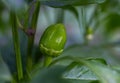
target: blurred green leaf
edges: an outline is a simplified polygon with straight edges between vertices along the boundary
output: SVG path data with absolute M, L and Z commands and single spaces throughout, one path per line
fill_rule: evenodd
M 65 66 L 55 65 L 57 66 L 53 66 L 46 68 L 44 68 L 36 73 L 35 76 L 33 74 L 32 76 L 34 76 L 32 79 L 30 83 L 41 83 L 39 82 L 46 83 L 88 83 L 92 81 L 84 80 L 80 80 L 66 79 L 62 76 L 66 69 L 66 67 Z
M 29 83 L 71 83 L 69 81 L 62 78 L 61 76 L 65 69 L 65 67 L 61 66 L 53 66 L 49 68 L 45 68 L 36 73 L 37 74 L 33 77 L 31 82 Z
M 109 49 L 111 48 L 108 48 L 103 45 L 93 46 L 86 46 L 78 45 L 74 45 L 69 47 L 65 50 L 64 51 L 61 55 L 62 56 L 56 57 L 59 58 L 65 56 L 69 56 L 67 57 L 72 56 L 76 57 L 89 58 L 93 57 L 96 58 L 101 58 L 106 59 L 104 60 L 108 63 L 106 64 L 113 65 L 119 65 L 119 58 L 116 58 L 114 54 L 112 53 L 114 52 Z M 69 63 L 65 61 L 66 62 L 60 62 L 60 64 L 64 64 L 62 65 Z
M 67 68 L 67 69 L 63 76 L 64 78 L 69 79 L 83 80 L 90 80 L 88 81 L 98 80 L 98 79 L 94 73 L 87 67 L 81 64 L 75 63 L 77 62 L 72 62 Z
M 23 0 L 2 0 L 2 1 L 5 5 L 5 6 L 11 10 L 18 12 L 20 12 L 20 10 L 22 10 L 27 7 L 27 5 L 25 1 Z
M 120 81 L 119 76 L 120 78 L 120 73 L 119 73 L 111 68 L 105 65 L 99 63 L 95 61 L 90 61 L 92 62 L 87 62 L 87 65 L 90 69 L 91 67 L 91 69 L 99 78 L 101 82 L 102 83 L 119 83 Z
M 75 6 L 83 5 L 94 4 L 98 3 L 102 3 L 106 0 L 42 0 L 41 3 L 41 4 L 50 6 L 55 7 L 62 7 L 70 5 Z
M 120 14 L 116 13 L 110 13 L 106 18 L 105 22 L 106 20 L 105 27 L 106 28 L 105 31 L 106 35 L 108 32 L 109 34 L 119 29 L 120 29 Z
M 120 4 L 119 0 L 106 0 L 105 2 L 100 5 L 102 10 L 102 12 L 107 12 L 105 13 L 114 12 L 112 11 L 118 12 L 120 8 L 119 6 Z
M 0 7 L 0 31 L 3 32 L 9 27 L 9 13 L 6 9 L 3 3 L 2 2 L 1 0 L 0 3 L 1 4 Z
M 0 83 L 3 82 L 3 83 L 8 82 L 10 82 L 12 79 L 10 72 L 7 66 L 3 61 L 1 55 L 0 58 Z
M 23 29 L 23 28 L 27 28 L 29 24 L 30 20 L 29 22 L 30 16 L 30 8 L 25 8 L 27 9 L 23 8 L 18 14 L 17 12 L 17 21 L 19 25 L 19 27 Z
M 120 72 L 120 66 L 111 66 L 112 68 L 119 72 Z
M 59 61 L 60 61 L 64 60 L 69 59 L 77 63 L 78 64 L 82 64 L 90 69 L 98 78 L 101 83 L 119 83 L 120 81 L 119 76 L 120 78 L 120 73 L 107 65 L 106 65 L 102 63 L 96 59 L 87 60 L 87 59 L 82 58 L 78 57 L 80 58 L 76 57 L 61 57 L 63 58 L 59 58 L 58 60 L 53 61 L 52 65 L 53 64 L 54 64 L 58 62 Z M 71 73 L 76 73 L 74 69 L 74 72 Z M 77 78 L 75 79 L 79 79 L 78 80 L 80 79 L 76 76 Z M 80 68 L 75 68 L 78 69 L 80 70 Z M 88 76 L 90 75 L 88 74 L 87 74 Z M 79 74 L 75 74 L 77 75 Z M 85 69 L 84 70 L 85 72 Z

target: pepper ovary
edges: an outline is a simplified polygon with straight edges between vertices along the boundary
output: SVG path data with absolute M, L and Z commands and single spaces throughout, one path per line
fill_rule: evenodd
M 55 24 L 50 26 L 46 29 L 41 37 L 39 45 L 41 52 L 45 55 L 53 57 L 57 56 L 61 53 L 62 53 L 63 50 L 66 42 L 66 31 L 64 25 L 59 23 L 60 24 Z

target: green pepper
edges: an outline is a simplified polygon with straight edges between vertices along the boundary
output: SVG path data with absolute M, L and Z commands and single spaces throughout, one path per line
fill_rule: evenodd
M 62 54 L 66 41 L 66 31 L 64 25 L 59 23 L 60 24 L 55 24 L 50 26 L 46 29 L 41 37 L 39 44 L 40 49 L 44 56 L 45 55 L 52 57 L 55 57 L 59 55 L 61 52 Z

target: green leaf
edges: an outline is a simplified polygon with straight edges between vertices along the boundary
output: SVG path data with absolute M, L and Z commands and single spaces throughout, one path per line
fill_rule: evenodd
M 0 58 L 0 83 L 2 82 L 2 83 L 6 82 L 10 82 L 12 78 L 9 70 L 7 66 L 2 59 L 1 55 Z
M 94 81 L 92 80 L 98 80 L 97 76 L 87 67 L 81 64 L 79 64 L 75 62 L 72 63 L 68 66 L 66 71 L 63 76 L 64 78 L 69 79 L 83 80 L 87 80 L 92 81 L 90 80 Z
M 19 12 L 21 10 L 25 8 L 26 6 L 26 2 L 23 0 L 2 0 L 2 1 L 5 5 L 5 6 L 11 10 Z M 14 9 L 15 9 L 16 10 L 14 10 Z
M 101 7 L 102 12 L 106 12 L 107 13 L 115 11 L 113 12 L 119 12 L 119 7 L 120 3 L 119 0 L 106 0 L 105 3 L 104 3 L 100 5 Z
M 90 61 L 92 62 L 87 62 L 86 64 L 90 69 L 91 67 L 91 69 L 99 78 L 101 82 L 102 83 L 119 83 L 120 81 L 119 76 L 120 78 L 120 73 L 119 73 L 111 68 L 107 66 L 102 64 L 95 61 Z
M 9 28 L 9 11 L 6 11 L 5 7 L 1 0 L 0 1 L 0 5 L 1 3 L 0 8 L 0 16 L 1 14 L 0 19 L 0 30 L 1 32 L 5 32 L 5 30 Z
M 84 58 L 79 58 L 81 57 L 77 58 L 79 57 L 75 58 L 77 57 L 61 57 L 63 58 L 59 58 L 59 59 L 54 61 L 52 64 L 57 63 L 59 61 L 65 60 L 68 59 L 73 61 L 77 63 L 77 64 L 81 64 L 87 67 L 89 68 L 87 69 L 90 69 L 98 78 L 101 83 L 119 83 L 120 81 L 119 76 L 120 78 L 120 73 L 107 65 L 104 64 L 99 61 L 100 59 L 99 60 L 95 59 L 94 59 L 89 60 L 88 58 L 88 60 Z M 77 71 L 76 69 L 73 73 L 77 73 L 75 71 Z M 79 78 L 75 78 L 78 80 L 79 80 Z M 75 68 L 78 69 L 80 70 L 80 68 Z M 83 71 L 85 72 L 85 68 Z M 75 74 L 77 75 L 79 74 Z M 88 75 L 89 77 L 89 74 Z
M 115 13 L 111 13 L 106 17 L 105 22 L 106 20 L 105 27 L 106 27 L 105 30 L 105 34 L 109 33 L 109 34 L 114 32 L 115 31 L 120 29 L 120 14 Z
M 95 3 L 99 4 L 97 3 L 102 3 L 106 0 L 42 0 L 41 3 L 41 4 L 46 5 L 53 7 L 62 7 L 70 5 L 75 6 L 84 5 L 93 4 L 97 4 Z
M 119 59 L 114 56 L 117 56 L 113 53 L 111 52 L 113 51 L 109 50 L 111 49 L 104 46 L 110 46 L 106 44 L 100 44 L 102 45 L 94 46 L 89 46 L 75 45 L 68 48 L 64 51 L 60 57 L 67 56 L 81 57 L 88 58 L 94 57 L 95 58 L 101 58 L 105 59 L 106 62 L 110 65 L 115 65 L 119 64 Z
M 70 83 L 67 79 L 63 79 L 61 76 L 64 71 L 66 67 L 62 66 L 52 66 L 52 67 L 41 69 L 43 70 L 38 71 L 34 77 L 32 79 L 30 83 Z
M 80 80 L 66 79 L 62 77 L 64 76 L 62 76 L 65 71 L 66 67 L 64 66 L 56 65 L 58 66 L 53 66 L 46 68 L 44 68 L 40 70 L 34 75 L 32 75 L 33 77 L 30 83 L 41 83 L 39 82 L 46 83 L 89 83 L 92 81 L 86 80 Z
M 118 65 L 114 66 L 111 66 L 112 68 L 119 72 L 120 72 L 120 66 Z

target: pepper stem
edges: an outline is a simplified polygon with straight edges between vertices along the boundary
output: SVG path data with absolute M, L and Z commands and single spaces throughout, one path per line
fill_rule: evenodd
M 49 65 L 52 61 L 52 57 L 46 56 L 44 58 L 44 67 L 48 67 Z

